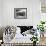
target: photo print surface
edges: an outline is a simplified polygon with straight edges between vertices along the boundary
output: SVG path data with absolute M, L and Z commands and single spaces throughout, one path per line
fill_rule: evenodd
M 14 8 L 14 18 L 17 19 L 27 19 L 27 8 Z

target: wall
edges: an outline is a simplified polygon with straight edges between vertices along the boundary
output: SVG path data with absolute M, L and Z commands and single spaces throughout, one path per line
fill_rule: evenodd
M 32 10 L 33 20 L 33 26 L 36 27 L 37 25 L 37 23 L 38 25 L 41 19 L 41 11 L 40 13 L 41 8 L 41 4 L 40 0 L 33 0 L 32 6 Z
M 0 27 L 2 24 L 2 0 L 0 0 Z
M 32 25 L 35 27 L 38 23 L 40 19 L 40 0 L 3 0 L 3 12 L 2 10 L 3 14 L 3 22 L 2 20 L 3 24 L 2 23 L 3 26 L 10 25 L 29 25 L 27 26 Z M 27 8 L 27 19 L 14 19 L 14 8 Z

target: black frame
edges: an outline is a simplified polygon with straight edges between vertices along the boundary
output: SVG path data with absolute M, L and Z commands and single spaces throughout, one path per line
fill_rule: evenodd
M 14 18 L 17 19 L 27 19 L 27 8 L 14 8 Z

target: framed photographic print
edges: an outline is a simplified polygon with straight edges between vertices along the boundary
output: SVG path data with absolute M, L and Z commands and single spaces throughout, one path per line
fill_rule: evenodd
M 14 18 L 17 19 L 27 19 L 27 8 L 14 8 Z

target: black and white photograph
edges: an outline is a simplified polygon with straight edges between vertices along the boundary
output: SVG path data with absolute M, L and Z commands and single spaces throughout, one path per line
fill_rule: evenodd
M 17 19 L 27 19 L 27 8 L 14 8 L 14 18 Z

